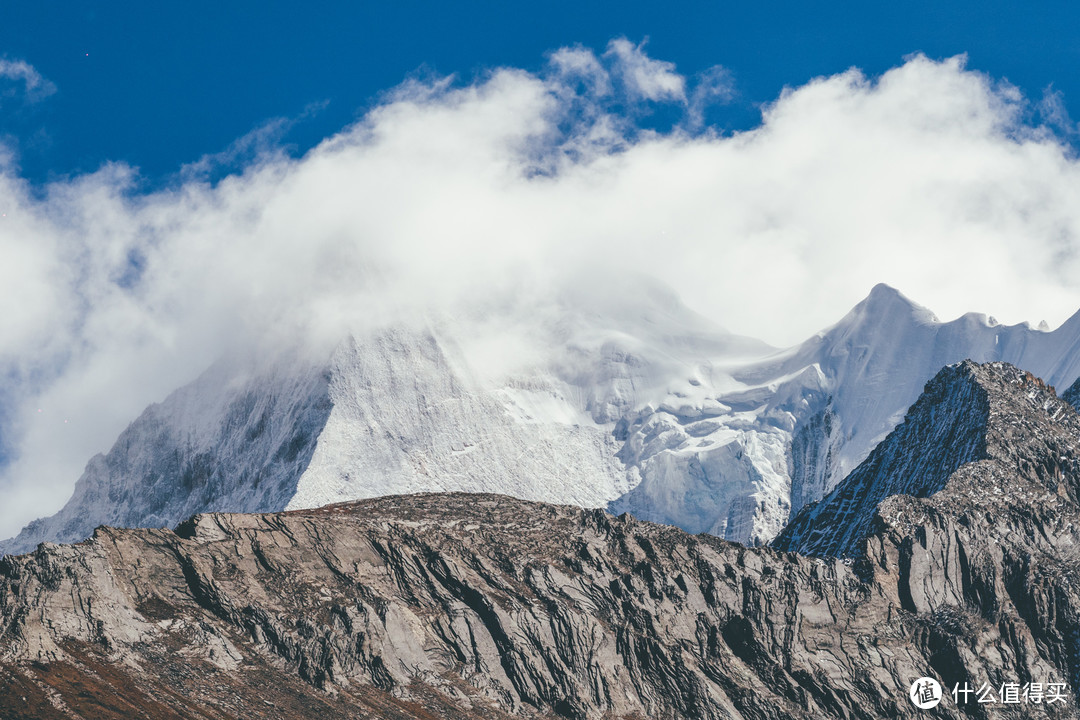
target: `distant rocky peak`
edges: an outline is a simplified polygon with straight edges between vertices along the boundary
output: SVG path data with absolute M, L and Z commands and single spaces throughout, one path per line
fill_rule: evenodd
M 1080 436 L 1080 420 L 1072 406 L 1057 397 L 1053 388 L 1032 374 L 1003 362 L 978 364 L 968 360 L 943 368 L 928 384 L 903 421 L 871 454 L 821 501 L 803 509 L 774 541 L 774 548 L 814 555 L 853 557 L 859 554 L 881 503 L 891 496 L 928 497 L 945 489 L 957 471 L 966 464 L 986 460 L 999 464 L 1004 474 L 1057 489 L 1059 481 L 1069 476 L 1061 490 L 1075 501 L 1077 485 L 1073 446 Z M 968 487 L 965 492 L 992 492 Z
M 1017 453 L 1049 453 L 1049 442 L 1058 440 L 1074 431 L 1080 431 L 1080 423 L 1074 406 L 1065 398 L 1059 398 L 1054 387 L 1032 373 L 1004 362 L 977 364 L 967 360 L 962 365 L 987 393 L 988 403 L 987 441 L 988 455 L 1003 460 L 1015 457 Z

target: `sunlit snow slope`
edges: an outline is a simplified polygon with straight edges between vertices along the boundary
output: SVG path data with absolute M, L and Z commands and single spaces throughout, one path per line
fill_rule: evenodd
M 439 313 L 357 331 L 320 359 L 283 351 L 282 356 L 224 360 L 133 422 L 108 454 L 92 458 L 68 505 L 0 546 L 0 552 L 25 551 L 41 540 L 78 540 L 100 525 L 171 525 L 200 510 L 249 511 L 307 507 L 392 493 L 450 490 L 498 492 L 535 500 L 605 507 L 746 543 L 767 543 L 802 505 L 822 497 L 898 423 L 923 386 L 942 366 L 961 360 L 1007 360 L 1063 388 L 1080 376 L 1080 314 L 1052 333 L 1022 325 L 1005 327 L 974 313 L 945 324 L 894 290 L 880 284 L 839 323 L 793 348 L 779 352 L 757 341 L 729 334 L 686 309 L 666 290 L 638 280 L 617 296 L 568 291 L 541 307 Z

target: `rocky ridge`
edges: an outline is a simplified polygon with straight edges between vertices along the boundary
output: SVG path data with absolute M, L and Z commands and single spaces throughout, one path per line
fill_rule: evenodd
M 390 497 L 311 510 L 257 515 L 201 514 L 172 531 L 99 529 L 89 541 L 72 546 L 43 545 L 32 554 L 0 560 L 0 704 L 9 718 L 171 718 L 428 717 L 705 718 L 1077 717 L 1074 689 L 1080 686 L 1077 631 L 1080 626 L 1080 465 L 1080 416 L 1039 380 L 1006 364 L 964 364 L 942 371 L 928 390 L 941 390 L 936 411 L 946 417 L 986 405 L 985 420 L 962 426 L 978 428 L 975 458 L 958 466 L 929 498 L 895 494 L 881 501 L 853 558 L 839 559 L 752 548 L 596 510 L 540 504 L 491 495 L 436 494 Z M 911 682 L 922 676 L 938 677 L 947 689 L 956 684 L 1065 683 L 1065 702 L 1015 705 L 956 704 L 949 695 L 932 711 L 917 710 L 907 698 Z M 942 433 L 933 439 L 966 453 L 972 437 L 966 433 Z M 879 481 L 891 484 L 890 463 L 878 461 Z
M 999 407 L 991 408 L 984 382 L 995 366 L 985 368 L 966 362 L 944 368 L 926 387 L 919 399 L 909 410 L 904 420 L 872 453 L 827 496 L 804 507 L 772 542 L 774 548 L 811 555 L 853 557 L 860 553 L 879 504 L 889 496 L 901 494 L 926 498 L 942 489 L 956 470 L 964 464 L 990 458 L 1003 448 L 987 445 L 988 427 L 995 422 L 990 413 L 1002 411 Z
M 771 544 L 778 549 L 812 555 L 857 557 L 877 517 L 879 506 L 890 496 L 930 497 L 968 474 L 969 465 L 994 469 L 997 475 L 1009 475 L 1009 469 L 1016 465 L 1021 478 L 1034 472 L 1041 481 L 1051 477 L 1061 480 L 1066 469 L 1074 472 L 1076 438 L 1080 438 L 1080 426 L 1074 422 L 1076 409 L 1067 397 L 1058 398 L 1053 388 L 1035 376 L 1005 363 L 977 364 L 968 361 L 944 368 L 929 384 L 900 425 L 856 469 L 825 498 L 803 509 Z M 1020 392 L 994 392 L 1004 382 Z M 1009 494 L 995 485 L 992 492 Z M 1042 465 L 1028 467 L 1038 457 Z

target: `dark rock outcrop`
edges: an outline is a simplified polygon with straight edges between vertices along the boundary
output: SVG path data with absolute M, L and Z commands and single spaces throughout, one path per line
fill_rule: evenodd
M 0 560 L 0 718 L 361 718 L 723 718 L 1076 717 L 1074 690 L 1080 682 L 1080 472 L 1076 458 L 1080 418 L 1043 383 L 1009 366 L 961 364 L 936 377 L 922 409 L 956 430 L 920 435 L 911 428 L 886 440 L 876 464 L 883 484 L 913 466 L 884 460 L 893 437 L 924 438 L 913 450 L 953 466 L 931 497 L 893 496 L 879 502 L 852 559 L 812 557 L 765 548 L 750 548 L 622 516 L 489 495 L 442 494 L 399 496 L 286 514 L 197 516 L 173 531 L 99 529 L 91 540 L 72 546 L 43 545 L 33 554 Z M 947 690 L 965 683 L 997 689 L 1008 683 L 1065 683 L 1062 703 L 955 703 Z M 918 710 L 907 697 L 913 681 L 926 675 L 940 679 L 947 697 L 933 710 Z
M 1080 409 L 1080 378 L 1079 378 L 1062 393 L 1061 398 L 1067 402 L 1075 408 Z
M 994 365 L 981 366 L 967 362 L 945 368 L 927 384 L 922 395 L 909 410 L 903 422 L 853 471 L 820 501 L 809 505 L 797 514 L 771 544 L 775 548 L 809 555 L 853 557 L 860 553 L 880 503 L 890 496 L 903 494 L 926 498 L 942 489 L 952 474 L 963 464 L 991 457 L 986 439 L 991 409 L 985 384 Z

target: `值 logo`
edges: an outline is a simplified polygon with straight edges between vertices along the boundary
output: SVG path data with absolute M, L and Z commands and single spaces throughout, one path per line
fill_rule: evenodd
M 913 704 L 920 709 L 930 709 L 936 707 L 940 702 L 942 698 L 942 690 L 940 685 L 935 679 L 927 677 L 923 677 L 916 680 L 912 685 L 910 689 L 909 696 Z

